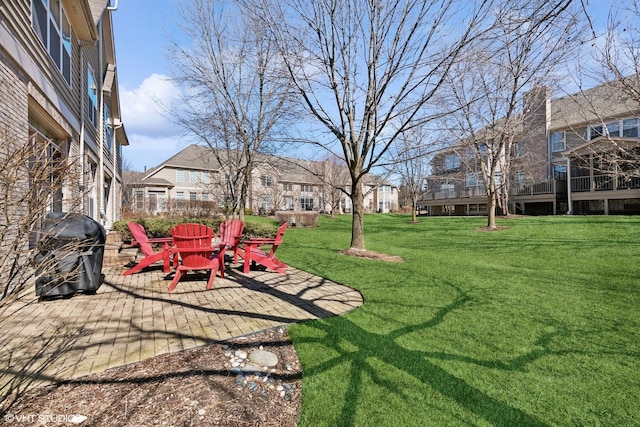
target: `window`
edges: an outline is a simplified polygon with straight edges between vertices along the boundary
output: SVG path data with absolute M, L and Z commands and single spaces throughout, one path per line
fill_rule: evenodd
M 260 209 L 261 209 L 263 213 L 267 213 L 272 210 L 272 201 L 270 196 L 266 195 L 262 195 L 260 201 Z
M 392 187 L 389 185 L 383 185 L 378 187 L 378 192 L 381 193 L 391 193 L 392 191 Z
M 210 177 L 210 173 L 208 172 L 201 172 L 201 179 L 203 184 L 207 184 L 211 182 Z
M 552 152 L 557 152 L 564 151 L 566 147 L 565 136 L 565 132 L 556 132 L 552 133 L 551 138 Z
M 523 184 L 525 180 L 525 172 L 523 171 L 517 171 L 515 175 L 515 182 L 518 184 Z
M 313 210 L 313 198 L 309 197 L 301 197 L 300 200 L 300 204 L 301 210 L 305 210 L 310 211 L 308 210 Z
M 197 171 L 195 171 L 191 170 L 190 172 L 189 170 L 189 182 L 192 183 L 196 183 L 198 182 L 197 175 Z
M 456 154 L 445 155 L 445 170 L 454 170 L 460 168 L 460 157 Z
M 202 201 L 206 201 L 205 202 L 209 200 L 209 196 L 208 193 L 203 193 L 202 196 Z
M 87 83 L 88 109 L 87 113 L 90 121 L 94 126 L 97 126 L 97 107 L 98 101 L 97 90 L 97 85 L 94 72 L 92 66 L 87 63 Z
M 140 210 L 144 209 L 144 190 L 135 190 L 135 205 L 136 209 Z
M 190 192 L 189 195 L 189 200 L 192 201 L 196 201 L 197 199 L 197 193 L 195 192 Z
M 623 120 L 622 127 L 622 137 L 639 137 L 639 122 L 638 118 L 629 119 Z
M 32 0 L 31 5 L 31 12 L 32 26 L 34 30 L 58 68 L 68 85 L 71 85 L 71 52 L 72 48 L 71 37 L 71 26 L 62 7 L 60 0 Z
M 272 177 L 267 175 L 264 175 L 260 177 L 262 186 L 266 186 L 268 187 L 272 186 Z
M 466 175 L 466 179 L 465 186 L 468 187 L 475 187 L 479 185 L 477 177 L 478 176 L 474 173 L 467 173 Z
M 524 146 L 523 142 L 515 142 L 514 145 L 514 156 L 516 157 L 520 157 L 524 156 Z
M 588 136 L 590 140 L 601 136 L 620 137 L 637 137 L 640 135 L 639 128 L 639 118 L 631 118 L 617 121 L 609 122 L 603 125 L 595 125 L 589 127 L 589 134 Z
M 294 210 L 294 200 L 292 196 L 284 196 L 283 201 L 284 201 L 283 205 L 285 210 Z
M 589 129 L 589 138 L 590 140 L 605 135 L 605 129 L 602 125 L 599 125 L 595 126 L 591 126 Z
M 566 165 L 553 165 L 553 175 L 554 179 L 559 179 L 563 180 L 566 179 L 567 172 L 567 168 Z
M 46 206 L 48 211 L 57 212 L 62 212 L 63 204 L 63 176 L 67 170 L 63 156 L 62 146 L 55 140 L 48 137 L 42 132 L 34 128 L 29 128 L 30 138 L 30 150 L 28 162 L 29 176 L 29 187 L 34 189 L 30 199 L 30 207 L 38 212 L 43 212 L 39 209 Z
M 293 189 L 293 184 L 289 183 L 284 183 L 283 186 L 283 190 L 288 191 L 292 191 Z
M 185 196 L 184 192 L 183 191 L 180 191 L 176 192 L 176 199 L 179 200 L 184 200 Z
M 494 174 L 494 178 L 496 187 L 498 190 L 501 186 L 502 188 L 502 173 L 501 171 L 496 171 Z
M 103 106 L 103 111 L 104 115 L 103 120 L 103 124 L 105 135 L 105 144 L 110 153 L 111 149 L 113 140 L 113 131 L 109 123 L 110 112 L 108 107 L 106 103 Z
M 301 184 L 301 192 L 313 193 L 313 186 L 311 185 L 305 184 Z
M 184 182 L 185 178 L 184 169 L 176 169 L 176 182 Z

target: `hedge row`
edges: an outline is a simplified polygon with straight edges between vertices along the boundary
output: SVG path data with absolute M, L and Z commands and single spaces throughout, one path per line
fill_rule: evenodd
M 216 234 L 219 232 L 219 228 L 224 219 L 181 218 L 177 219 L 171 219 L 150 217 L 148 218 L 142 218 L 134 220 L 145 228 L 148 236 L 153 238 L 170 236 L 170 232 L 171 228 L 180 223 L 197 223 L 204 224 L 212 228 Z M 244 237 L 273 237 L 277 232 L 277 226 L 274 224 L 266 224 L 250 222 L 245 222 Z M 132 236 L 127 226 L 128 221 L 118 221 L 113 224 L 112 230 L 121 232 L 124 240 L 131 240 Z

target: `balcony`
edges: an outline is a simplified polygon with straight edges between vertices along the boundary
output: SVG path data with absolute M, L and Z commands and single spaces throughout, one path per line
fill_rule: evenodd
M 550 181 L 545 181 L 534 184 L 515 184 L 513 190 L 512 194 L 516 196 L 530 196 L 551 194 L 555 194 L 565 189 L 566 185 L 562 185 L 566 182 L 559 180 L 548 180 Z
M 601 191 L 611 190 L 640 189 L 640 177 L 634 177 L 622 176 L 616 177 L 609 175 L 594 175 L 593 178 L 589 176 L 577 177 L 571 179 L 571 192 L 578 192 Z
M 462 189 L 446 189 L 435 191 L 430 192 L 423 198 L 426 200 L 438 200 L 461 199 L 479 198 L 486 197 L 486 193 L 484 187 L 480 186 L 476 187 L 469 187 Z

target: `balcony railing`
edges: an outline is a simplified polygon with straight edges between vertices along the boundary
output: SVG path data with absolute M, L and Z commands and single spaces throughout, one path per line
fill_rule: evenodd
M 556 180 L 551 180 L 533 184 L 515 184 L 513 194 L 517 196 L 528 196 L 550 194 L 556 194 Z
M 443 190 L 433 191 L 429 193 L 425 196 L 426 199 L 435 200 L 460 199 L 482 197 L 486 196 L 486 191 L 485 193 L 484 187 L 478 186 L 480 187 L 471 187 L 465 188 L 461 190 L 455 189 L 447 189 Z
M 609 175 L 594 175 L 593 180 L 588 176 L 571 178 L 571 191 L 576 192 L 598 191 L 613 190 L 636 189 L 640 188 L 640 177 L 632 177 L 622 176 L 616 177 Z

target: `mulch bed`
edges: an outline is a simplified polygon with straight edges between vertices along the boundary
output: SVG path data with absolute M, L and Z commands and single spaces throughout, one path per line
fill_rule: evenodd
M 0 425 L 14 425 L 26 416 L 35 417 L 23 425 L 43 425 L 47 424 L 72 425 L 72 415 L 87 417 L 80 425 L 95 426 L 295 426 L 299 417 L 301 390 L 301 367 L 286 328 L 282 327 L 239 338 L 177 353 L 163 355 L 132 364 L 76 379 L 62 384 L 29 389 L 9 406 L 11 398 L 0 404 Z M 279 360 L 273 371 L 267 374 L 237 373 L 231 367 L 231 355 L 240 350 L 247 353 L 260 348 L 275 353 Z

